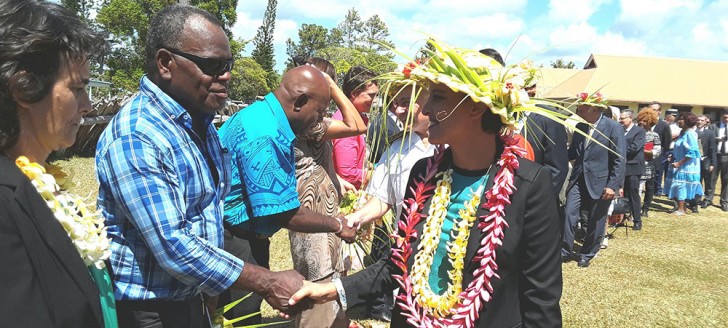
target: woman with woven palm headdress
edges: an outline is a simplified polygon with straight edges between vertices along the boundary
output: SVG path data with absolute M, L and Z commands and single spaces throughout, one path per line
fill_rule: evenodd
M 560 299 L 562 286 L 558 211 L 549 171 L 533 162 L 521 159 L 523 150 L 516 145 L 512 136 L 514 125 L 525 110 L 553 117 L 553 113 L 541 112 L 522 90 L 523 82 L 536 71 L 525 65 L 503 68 L 497 62 L 475 51 L 455 49 L 429 41 L 435 50 L 424 64 L 416 64 L 404 74 L 428 89 L 429 97 L 422 111 L 430 118 L 429 138 L 432 144 L 450 145 L 430 158 L 420 160 L 412 170 L 403 212 L 390 256 L 356 274 L 325 284 L 306 283 L 291 299 L 294 304 L 307 296 L 319 302 L 336 299 L 346 308 L 355 307 L 370 298 L 400 287 L 392 317 L 392 327 L 412 326 L 417 327 L 494 327 L 533 326 L 556 327 L 561 325 Z

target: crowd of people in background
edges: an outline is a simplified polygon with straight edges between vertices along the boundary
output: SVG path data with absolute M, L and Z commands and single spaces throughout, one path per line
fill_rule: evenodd
M 719 208 L 728 213 L 728 110 L 713 124 L 709 116 L 668 109 L 662 119 L 658 101 L 636 112 L 612 107 L 599 92 L 580 94 L 569 104 L 544 100 L 528 108 L 538 91 L 533 71 L 521 70 L 519 76 L 493 80 L 492 72 L 514 72 L 495 50 L 451 49 L 430 40 L 432 60 L 406 66 L 382 79 L 368 67 L 353 66 L 343 75 L 340 88 L 333 64 L 322 58 L 310 57 L 285 73 L 278 88 L 229 118 L 218 130 L 211 120 L 225 104 L 233 59 L 228 38 L 216 16 L 192 6 L 174 5 L 163 8 L 151 19 L 146 44 L 146 67 L 137 95 L 121 109 L 101 135 L 96 151 L 96 173 L 99 183 L 98 207 L 103 218 L 87 225 L 103 238 L 94 254 L 79 258 L 78 230 L 69 229 L 66 215 L 87 216 L 75 203 L 52 202 L 63 192 L 63 177 L 45 162 L 50 152 L 73 144 L 80 118 L 91 110 L 87 93 L 89 56 L 106 48 L 104 40 L 59 5 L 32 1 L 2 0 L 0 8 L 0 111 L 0 196 L 0 251 L 14 266 L 0 270 L 0 284 L 21 300 L 2 304 L 0 321 L 28 327 L 208 327 L 215 309 L 253 292 L 228 318 L 259 312 L 263 299 L 300 327 L 352 327 L 345 313 L 350 306 L 365 305 L 368 317 L 396 325 L 461 322 L 483 326 L 561 326 L 561 263 L 574 261 L 585 269 L 606 245 L 607 218 L 619 198 L 626 202 L 633 230 L 643 230 L 657 197 L 664 195 L 675 204 L 668 212 L 678 218 L 715 205 L 716 183 L 720 181 Z M 377 221 L 391 211 L 394 218 L 388 231 L 376 229 L 368 268 L 350 277 L 342 254 L 343 243 L 353 243 L 362 227 Z M 270 238 L 282 228 L 288 229 L 294 270 L 270 271 Z M 339 202 L 348 192 L 363 190 L 361 206 L 346 216 L 338 212 Z M 239 324 L 260 324 L 263 318 L 257 313 Z M 327 112 L 332 102 L 338 107 L 330 118 Z M 392 292 L 399 288 L 396 307 Z

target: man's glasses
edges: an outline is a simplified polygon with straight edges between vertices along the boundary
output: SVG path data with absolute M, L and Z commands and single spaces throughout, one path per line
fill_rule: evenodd
M 186 59 L 192 62 L 205 74 L 210 76 L 217 77 L 223 75 L 227 72 L 231 71 L 235 60 L 231 59 L 209 58 L 201 57 L 190 54 L 169 48 L 164 48 L 173 54 L 177 55 Z

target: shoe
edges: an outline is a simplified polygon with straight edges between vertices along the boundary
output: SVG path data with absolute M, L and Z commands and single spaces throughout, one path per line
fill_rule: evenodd
M 600 249 L 607 249 L 608 247 L 609 242 L 609 238 L 605 237 L 602 242 L 600 246 Z
M 721 210 L 724 212 L 728 212 L 728 205 L 721 205 Z
M 700 207 L 704 209 L 705 209 L 710 206 L 713 206 L 713 203 L 710 201 L 705 200 L 701 203 Z
M 562 255 L 562 263 L 566 263 L 571 261 L 575 259 L 573 255 Z
M 647 209 L 643 209 L 641 213 L 641 217 L 645 217 L 643 218 L 649 217 L 649 213 L 648 215 L 649 211 Z
M 686 204 L 687 209 L 688 209 L 693 213 L 698 213 L 699 211 L 699 207 L 697 203 L 698 202 L 691 204 Z
M 580 267 L 584 268 L 589 267 L 590 263 L 590 259 L 586 258 L 581 258 L 578 263 L 578 267 Z
M 632 229 L 636 231 L 642 230 L 642 222 L 635 222 Z
M 676 216 L 682 216 L 686 214 L 682 211 L 675 210 L 669 213 Z

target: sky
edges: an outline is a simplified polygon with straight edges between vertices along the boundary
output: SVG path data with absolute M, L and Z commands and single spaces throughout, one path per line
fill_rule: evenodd
M 574 62 L 578 68 L 582 67 L 592 53 L 599 54 L 680 58 L 728 61 L 728 0 L 393 0 L 278 0 L 274 40 L 276 68 L 281 71 L 286 60 L 285 42 L 289 37 L 296 41 L 298 28 L 304 23 L 321 25 L 327 28 L 335 27 L 352 7 L 356 9 L 364 21 L 376 13 L 388 26 L 391 38 L 398 50 L 411 56 L 423 44 L 426 35 L 432 35 L 451 46 L 476 49 L 491 47 L 501 52 L 507 63 L 516 63 L 527 58 L 545 66 L 557 59 Z M 232 29 L 235 37 L 247 40 L 252 39 L 261 23 L 268 0 L 238 0 L 237 21 Z M 251 42 L 245 49 L 248 54 L 254 47 Z

